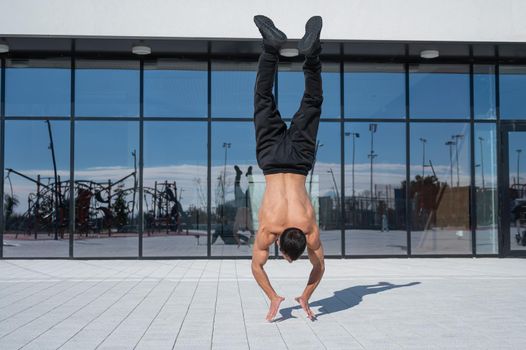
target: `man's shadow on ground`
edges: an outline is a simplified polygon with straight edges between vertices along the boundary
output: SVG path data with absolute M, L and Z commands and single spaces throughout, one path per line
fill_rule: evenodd
M 407 287 L 420 284 L 422 282 L 415 282 L 399 285 L 392 284 L 388 282 L 378 282 L 377 284 L 371 285 L 363 285 L 355 286 L 334 292 L 333 296 L 308 303 L 310 307 L 320 307 L 317 314 L 315 314 L 315 318 L 328 314 L 339 312 L 354 307 L 360 303 L 365 295 L 374 294 L 391 289 L 403 287 Z M 291 314 L 293 310 L 301 310 L 301 306 L 298 305 L 293 307 L 284 308 L 280 310 L 281 317 L 274 320 L 274 322 L 280 322 L 292 318 L 297 318 Z

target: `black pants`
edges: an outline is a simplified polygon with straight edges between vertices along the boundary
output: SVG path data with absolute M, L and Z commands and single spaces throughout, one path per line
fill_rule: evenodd
M 321 64 L 317 57 L 307 60 L 303 66 L 305 81 L 305 90 L 299 109 L 294 115 L 290 126 L 288 130 L 276 106 L 272 90 L 278 63 L 278 56 L 264 51 L 259 58 L 255 88 L 254 105 L 254 118 L 256 137 L 256 150 L 258 164 L 265 175 L 277 173 L 293 173 L 305 175 L 311 170 L 315 155 L 316 140 L 323 99 L 322 93 Z

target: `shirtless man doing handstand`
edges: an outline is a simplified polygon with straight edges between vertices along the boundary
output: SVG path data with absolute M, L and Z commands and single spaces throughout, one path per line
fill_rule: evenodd
M 308 304 L 310 297 L 319 283 L 324 272 L 324 256 L 314 210 L 305 187 L 306 177 L 312 166 L 315 155 L 316 139 L 323 100 L 322 93 L 321 66 L 319 55 L 321 51 L 320 38 L 322 19 L 318 16 L 313 17 L 306 23 L 306 32 L 298 46 L 299 52 L 305 56 L 303 68 L 305 79 L 305 90 L 299 109 L 295 114 L 288 129 L 277 109 L 272 91 L 278 64 L 279 51 L 287 38 L 285 34 L 276 28 L 269 18 L 255 15 L 254 20 L 263 37 L 263 51 L 259 58 L 254 100 L 254 119 L 256 135 L 256 148 L 258 164 L 265 175 L 266 187 L 259 213 L 259 228 L 253 248 L 252 271 L 257 282 L 270 300 L 270 308 L 266 318 L 269 322 L 274 318 L 284 298 L 278 295 L 273 288 L 263 267 L 268 259 L 270 246 L 277 242 L 282 255 L 289 262 L 293 262 L 301 256 L 306 247 L 312 267 L 308 282 L 301 296 L 295 298 L 311 320 L 315 317 Z

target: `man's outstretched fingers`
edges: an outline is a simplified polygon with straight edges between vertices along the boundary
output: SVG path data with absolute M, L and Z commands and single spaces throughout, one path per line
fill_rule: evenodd
M 311 320 L 313 320 L 315 318 L 314 314 L 308 305 L 308 304 L 305 299 L 304 299 L 301 297 L 296 297 L 295 299 L 300 305 L 307 315 L 307 317 Z

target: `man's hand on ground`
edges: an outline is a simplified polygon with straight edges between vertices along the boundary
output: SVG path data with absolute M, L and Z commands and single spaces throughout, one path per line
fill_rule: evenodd
M 315 316 L 313 312 L 310 308 L 308 304 L 308 300 L 302 296 L 298 297 L 295 298 L 295 299 L 300 305 L 307 315 L 307 316 L 310 320 L 314 320 L 315 318 Z
M 285 298 L 284 298 L 280 296 L 275 296 L 277 297 L 272 298 L 268 314 L 267 313 L 266 319 L 268 322 L 272 321 L 279 309 L 279 307 L 281 303 Z

